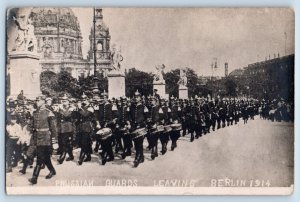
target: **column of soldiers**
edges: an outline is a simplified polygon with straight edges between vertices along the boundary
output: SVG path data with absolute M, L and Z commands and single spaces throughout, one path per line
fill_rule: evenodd
M 25 174 L 28 166 L 33 164 L 35 157 L 37 162 L 29 182 L 36 185 L 40 170 L 46 166 L 50 172 L 45 179 L 51 179 L 56 173 L 50 158 L 54 149 L 58 155 L 57 164 L 62 164 L 66 161 L 72 161 L 76 160 L 79 166 L 92 160 L 92 154 L 97 153 L 103 165 L 114 160 L 118 153 L 122 160 L 135 154 L 133 165 L 135 167 L 144 162 L 144 150 L 147 149 L 151 151 L 150 157 L 153 161 L 159 155 L 158 148 L 161 148 L 160 155 L 166 155 L 169 142 L 171 152 L 176 149 L 178 139 L 182 136 L 188 136 L 191 142 L 215 130 L 236 124 L 242 119 L 244 124 L 258 114 L 264 119 L 292 121 L 293 107 L 282 100 L 270 101 L 250 99 L 218 98 L 214 99 L 197 97 L 183 100 L 172 97 L 168 100 L 155 96 L 142 97 L 137 90 L 132 99 L 125 97 L 109 100 L 106 92 L 101 93 L 100 97 L 96 96 L 92 99 L 83 94 L 79 100 L 62 95 L 57 102 L 43 96 L 38 97 L 34 103 L 26 102 L 20 111 L 20 105 L 9 99 L 7 110 L 6 161 L 8 168 L 7 172 L 11 172 L 11 168 L 17 164 L 20 159 L 24 163 L 20 173 Z M 80 153 L 78 157 L 74 157 L 73 152 L 74 148 L 78 148 Z M 144 142 L 148 143 L 148 147 L 144 148 Z M 58 148 L 54 148 L 57 142 Z

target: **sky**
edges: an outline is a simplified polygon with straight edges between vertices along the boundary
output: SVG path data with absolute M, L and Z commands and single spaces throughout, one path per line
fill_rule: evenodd
M 180 8 L 103 8 L 103 17 L 105 24 L 109 27 L 111 38 L 111 44 L 115 44 L 121 48 L 124 59 L 122 66 L 127 69 L 134 67 L 149 72 L 154 72 L 157 65 L 165 64 L 167 71 L 176 68 L 181 68 L 188 67 L 194 70 L 198 75 L 211 76 L 224 76 L 224 63 L 228 61 L 229 72 L 235 69 L 244 67 L 252 63 L 265 60 L 265 57 L 269 57 L 274 58 L 274 53 L 282 55 L 294 53 L 294 13 L 292 9 L 274 8 L 244 8 L 240 9 L 230 8 Z M 92 26 L 93 16 L 93 8 L 72 8 L 79 21 L 82 33 L 83 41 L 83 55 L 85 59 L 90 46 L 88 37 Z M 218 68 L 212 72 L 211 63 L 217 57 Z

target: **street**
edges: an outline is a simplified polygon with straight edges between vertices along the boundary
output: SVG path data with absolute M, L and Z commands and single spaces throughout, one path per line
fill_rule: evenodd
M 145 138 L 144 145 L 145 162 L 141 164 L 136 168 L 133 168 L 134 152 L 131 157 L 124 160 L 120 159 L 120 154 L 116 155 L 115 160 L 102 166 L 98 155 L 92 154 L 92 162 L 87 162 L 78 167 L 77 162 L 79 154 L 79 149 L 74 150 L 75 161 L 71 162 L 65 162 L 61 165 L 57 165 L 57 155 L 51 158 L 57 173 L 52 179 L 46 181 L 45 177 L 48 173 L 47 168 L 41 170 L 37 186 L 54 186 L 63 183 L 67 184 L 78 183 L 91 183 L 95 186 L 114 185 L 124 184 L 128 185 L 145 186 L 169 186 L 173 183 L 177 183 L 183 185 L 191 183 L 195 186 L 205 187 L 214 186 L 252 186 L 248 183 L 259 183 L 263 186 L 280 187 L 284 187 L 289 186 L 294 183 L 293 179 L 294 175 L 294 127 L 292 123 L 278 122 L 273 122 L 261 119 L 257 116 L 254 120 L 249 120 L 248 124 L 244 125 L 242 120 L 236 125 L 219 129 L 203 136 L 191 143 L 190 136 L 181 137 L 178 141 L 178 146 L 174 151 L 170 151 L 170 143 L 169 141 L 167 153 L 163 156 L 161 154 L 153 161 L 150 157 L 150 151 L 145 149 L 148 143 Z M 32 175 L 33 169 L 28 167 L 26 175 L 22 175 L 17 171 L 21 169 L 22 164 L 6 175 L 6 186 L 29 186 L 28 180 Z M 230 183 L 224 184 L 224 179 L 230 180 Z M 159 147 L 158 151 L 160 151 L 160 142 Z

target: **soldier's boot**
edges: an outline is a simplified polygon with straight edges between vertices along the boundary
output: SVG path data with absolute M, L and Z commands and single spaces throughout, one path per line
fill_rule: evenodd
M 113 151 L 112 146 L 110 146 L 106 149 L 108 149 L 107 154 L 108 152 L 108 156 L 107 161 L 109 162 L 114 160 L 114 155 Z
M 61 164 L 64 162 L 66 156 L 66 152 L 62 152 L 62 153 L 59 158 L 58 160 L 57 158 L 58 163 Z
M 124 159 L 125 159 L 127 155 L 127 150 L 129 149 L 124 147 L 123 150 L 122 155 L 121 153 L 121 158 Z
M 118 138 L 116 141 L 115 153 L 117 154 L 118 152 L 123 150 L 122 141 L 121 143 L 121 138 Z
M 65 160 L 67 161 L 71 161 L 74 160 L 73 151 L 72 153 L 72 148 L 70 148 L 68 149 L 68 153 L 69 157 Z
M 196 131 L 195 139 L 196 138 L 197 140 L 200 136 L 200 131 Z
M 88 162 L 91 161 L 91 154 L 87 154 L 85 160 L 84 158 L 84 162 Z
M 105 165 L 107 161 L 107 157 L 108 155 L 106 150 L 105 149 L 104 147 L 102 153 L 102 154 L 101 158 L 102 156 L 102 161 L 101 159 L 102 165 Z
M 175 140 L 172 140 L 171 149 L 172 152 L 176 147 L 176 143 Z
M 41 167 L 42 166 L 38 165 L 34 168 L 32 179 L 31 177 L 28 181 L 32 184 L 37 184 L 38 177 L 41 169 Z
M 23 166 L 21 170 L 19 170 L 20 173 L 25 174 L 26 174 L 26 170 L 29 164 L 29 160 L 30 161 L 27 157 L 27 159 L 24 159 L 23 162 Z
M 194 140 L 194 133 L 192 131 L 190 141 L 191 142 L 195 141 Z
M 167 143 L 165 141 L 162 146 L 162 155 L 164 155 L 167 151 Z
M 82 150 L 80 153 L 78 164 L 81 165 L 82 165 L 83 161 L 85 157 L 85 154 Z
M 140 156 L 139 151 L 136 151 L 136 153 L 134 163 L 134 167 L 138 167 L 138 166 L 140 162 L 139 163 Z
M 56 176 L 56 172 L 54 168 L 52 170 L 51 169 L 49 173 L 45 178 L 47 179 L 51 179 L 55 174 Z
M 142 146 L 140 153 L 139 159 L 139 163 L 143 163 L 144 161 L 143 147 Z
M 155 156 L 155 157 L 159 157 L 158 156 L 157 144 L 156 144 L 154 152 Z
M 154 160 L 156 156 L 155 153 L 155 147 L 153 146 L 151 150 L 151 159 Z
M 96 145 L 94 149 L 94 152 L 97 153 L 98 153 L 100 145 L 100 142 L 98 141 L 96 141 Z
M 44 169 L 45 168 L 45 164 L 44 163 L 41 165 L 41 169 Z
M 183 137 L 186 136 L 186 129 L 184 129 L 182 135 Z

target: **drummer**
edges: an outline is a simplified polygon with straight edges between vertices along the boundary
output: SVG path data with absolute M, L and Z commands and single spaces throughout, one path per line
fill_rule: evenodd
M 149 111 L 147 115 L 147 126 L 149 130 L 148 134 L 148 138 L 149 144 L 151 151 L 151 159 L 153 160 L 158 156 L 157 147 L 159 135 L 159 132 L 157 127 L 159 124 L 160 117 L 159 115 L 159 111 L 161 111 L 160 107 L 158 106 L 158 102 L 157 97 L 151 96 L 150 95 L 149 100 L 151 105 L 149 106 L 148 111 Z
M 161 152 L 163 156 L 167 151 L 167 145 L 169 140 L 169 136 L 171 127 L 169 126 L 170 124 L 170 116 L 171 110 L 168 105 L 168 103 L 165 99 L 161 99 L 161 115 L 160 124 L 165 126 L 164 131 L 165 132 L 160 133 L 160 141 L 162 145 L 162 149 Z
M 113 110 L 112 104 L 108 101 L 108 94 L 104 91 L 105 92 L 101 93 L 99 106 L 98 113 L 99 114 L 95 114 L 98 118 L 96 119 L 100 121 L 97 124 L 96 129 L 99 130 L 106 128 L 110 128 L 112 132 L 113 131 L 115 130 L 116 118 L 116 114 L 115 116 L 116 110 L 117 109 Z M 100 152 L 100 155 L 102 159 L 102 165 L 103 165 L 107 164 L 105 163 L 114 160 L 114 156 L 112 148 L 112 136 L 109 137 L 105 139 L 99 139 L 101 144 L 102 152 Z
M 170 118 L 170 122 L 173 124 L 181 125 L 180 121 L 181 117 L 181 109 L 177 102 L 176 97 L 175 99 L 172 95 L 171 100 L 171 105 L 170 110 L 171 108 Z M 171 148 L 172 152 L 177 146 L 177 140 L 178 140 L 180 136 L 180 132 L 181 128 L 174 128 L 170 133 L 170 138 L 172 142 Z
M 148 113 L 148 109 L 142 104 L 141 95 L 137 90 L 134 95 L 134 103 L 131 105 L 130 112 L 132 122 L 131 125 L 132 137 L 134 144 L 136 153 L 134 163 L 134 167 L 137 167 L 139 164 L 144 162 L 143 145 L 144 139 L 144 135 L 143 131 L 145 130 L 146 113 Z M 136 132 L 139 131 L 139 133 Z
M 130 115 L 130 108 L 129 108 L 127 99 L 124 95 L 124 97 L 121 97 L 119 106 L 118 107 L 118 116 L 116 128 L 117 134 L 116 142 L 118 146 L 119 145 L 122 152 L 121 157 L 122 155 L 122 159 L 125 159 L 127 155 L 128 156 L 131 156 L 132 140 L 131 135 L 130 137 L 129 131 L 131 128 L 130 120 L 131 122 Z M 122 146 L 122 141 L 120 140 L 123 140 L 123 144 Z

